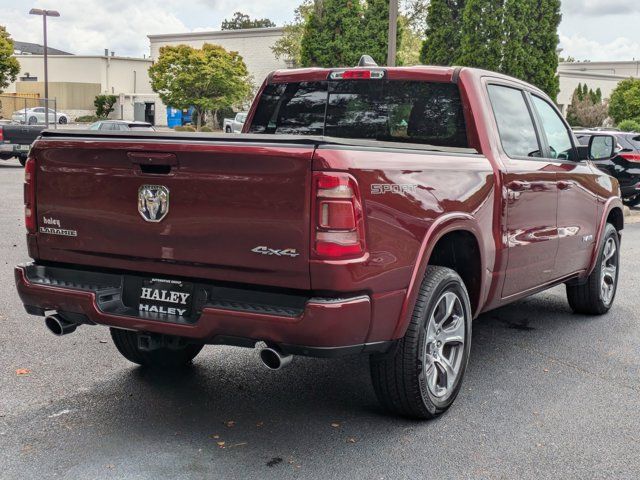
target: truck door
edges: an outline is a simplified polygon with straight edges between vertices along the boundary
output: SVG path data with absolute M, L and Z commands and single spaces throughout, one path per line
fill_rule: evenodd
M 596 240 L 597 210 L 598 206 L 595 193 L 598 189 L 597 180 L 600 174 L 591 168 L 586 161 L 578 161 L 578 156 L 568 126 L 556 110 L 547 100 L 532 94 L 531 98 L 545 145 L 545 157 L 554 162 L 559 162 L 557 190 L 558 188 L 558 211 L 557 218 L 559 243 L 555 269 L 559 278 L 588 268 Z
M 543 158 L 543 145 L 536 131 L 533 115 L 525 92 L 517 87 L 505 84 L 488 84 L 488 92 L 499 136 L 499 152 L 504 168 L 502 175 L 503 195 L 506 203 L 502 235 L 507 254 L 507 264 L 502 295 L 503 299 L 534 288 L 554 279 L 555 254 L 558 248 L 557 215 L 558 198 L 556 186 L 558 163 Z

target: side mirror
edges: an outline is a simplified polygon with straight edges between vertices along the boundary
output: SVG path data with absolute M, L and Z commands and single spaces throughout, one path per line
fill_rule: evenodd
M 615 156 L 617 143 L 615 137 L 611 135 L 601 135 L 594 135 L 590 138 L 588 148 L 588 157 L 592 160 L 602 160 L 609 159 Z

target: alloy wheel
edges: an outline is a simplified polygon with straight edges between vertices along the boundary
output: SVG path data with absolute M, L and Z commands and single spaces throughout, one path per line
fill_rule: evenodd
M 426 338 L 423 356 L 423 373 L 426 379 L 427 388 L 434 397 L 441 398 L 447 397 L 452 391 L 461 372 L 464 354 L 464 345 L 466 338 L 466 322 L 464 308 L 460 298 L 455 292 L 448 290 L 440 296 L 426 326 Z
M 606 240 L 602 255 L 601 274 L 601 298 L 605 305 L 610 305 L 615 294 L 617 277 L 618 259 L 617 250 L 617 246 L 614 238 L 610 237 Z

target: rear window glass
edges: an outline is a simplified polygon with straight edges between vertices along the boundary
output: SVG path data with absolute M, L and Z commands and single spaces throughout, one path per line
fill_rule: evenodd
M 268 85 L 262 95 L 250 128 L 250 133 L 321 135 L 346 138 L 429 144 L 438 146 L 467 147 L 467 136 L 461 99 L 457 85 L 448 83 L 376 80 L 368 81 L 354 80 L 306 82 Z

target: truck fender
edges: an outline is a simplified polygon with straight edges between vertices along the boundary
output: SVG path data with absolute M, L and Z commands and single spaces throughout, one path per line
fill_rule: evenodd
M 462 212 L 451 212 L 438 217 L 429 228 L 421 244 L 413 270 L 408 288 L 394 332 L 393 338 L 395 339 L 403 337 L 408 327 L 422 281 L 435 246 L 443 236 L 454 231 L 465 231 L 474 235 L 479 246 L 482 272 L 486 272 L 486 255 L 482 247 L 480 229 L 475 218 L 469 214 Z M 481 299 L 485 297 L 486 275 L 481 276 Z M 480 311 L 480 305 L 475 305 L 474 317 Z M 480 300 L 479 304 L 484 303 Z
M 597 229 L 595 246 L 593 250 L 589 266 L 586 276 L 590 275 L 595 268 L 602 242 L 602 235 L 610 213 L 615 209 L 619 209 L 622 216 L 624 210 L 623 203 L 619 197 L 611 197 L 606 202 L 603 209 L 603 213 L 599 222 L 598 229 Z

